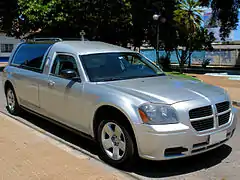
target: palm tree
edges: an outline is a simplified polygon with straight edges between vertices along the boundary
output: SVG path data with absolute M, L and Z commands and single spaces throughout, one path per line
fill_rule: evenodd
M 203 11 L 201 7 L 200 8 L 201 3 L 197 0 L 179 0 L 179 3 L 177 7 L 177 10 L 175 10 L 174 15 L 174 19 L 176 22 L 180 30 L 186 33 L 187 35 L 188 44 L 189 56 L 189 67 L 191 64 L 190 57 L 192 52 L 191 45 L 193 37 L 195 32 L 200 29 L 202 20 L 202 15 Z

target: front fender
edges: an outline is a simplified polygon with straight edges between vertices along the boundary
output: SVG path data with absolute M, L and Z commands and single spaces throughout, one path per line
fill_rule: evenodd
M 102 97 L 97 100 L 96 105 L 94 108 L 94 114 L 92 115 L 92 119 L 94 119 L 95 114 L 100 107 L 105 106 L 109 106 L 113 107 L 117 109 L 121 112 L 126 116 L 128 120 L 131 125 L 134 132 L 135 133 L 133 125 L 136 124 L 141 124 L 142 122 L 138 113 L 138 106 L 133 103 L 132 100 L 126 97 L 116 96 L 107 96 L 107 98 Z M 93 121 L 91 121 L 91 133 L 94 138 L 94 134 Z

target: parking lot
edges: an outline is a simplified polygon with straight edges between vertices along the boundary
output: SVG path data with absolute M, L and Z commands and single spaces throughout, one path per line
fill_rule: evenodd
M 156 179 L 188 179 L 199 180 L 201 179 L 238 180 L 240 176 L 240 146 L 239 142 L 240 136 L 240 126 L 239 122 L 234 136 L 227 144 L 207 153 L 200 155 L 188 158 L 176 160 L 158 162 L 154 162 L 143 160 L 139 160 L 131 172 L 123 172 L 110 167 L 98 159 L 96 146 L 94 143 L 45 120 L 30 114 L 26 113 L 21 117 L 13 117 L 9 118 L 5 108 L 5 101 L 2 84 L 0 86 L 0 110 L 8 116 L 1 115 L 2 118 L 0 122 L 1 129 L 0 138 L 0 147 L 4 152 L 0 159 L 1 179 L 79 179 Z M 238 116 L 240 119 L 240 112 Z

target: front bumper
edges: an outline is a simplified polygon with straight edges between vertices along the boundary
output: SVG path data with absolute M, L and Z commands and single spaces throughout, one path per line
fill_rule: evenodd
M 142 158 L 152 160 L 163 160 L 172 159 L 190 156 L 202 153 L 208 151 L 217 147 L 221 145 L 231 138 L 233 135 L 236 127 L 237 119 L 236 113 L 232 112 L 231 117 L 229 123 L 225 125 L 225 126 L 207 133 L 201 134 L 195 131 L 192 127 L 179 123 L 180 124 L 162 125 L 154 125 L 135 124 L 135 132 L 137 143 L 139 156 Z M 212 144 L 210 142 L 210 136 L 217 133 L 226 131 L 226 138 Z

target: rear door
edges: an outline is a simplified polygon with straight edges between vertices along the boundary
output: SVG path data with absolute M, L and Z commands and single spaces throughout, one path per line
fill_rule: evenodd
M 41 79 L 42 71 L 44 64 L 44 55 L 49 48 L 50 48 L 51 44 L 22 44 L 14 56 L 12 62 L 11 61 L 11 66 L 15 66 L 17 70 L 13 73 L 13 78 L 15 85 L 15 90 L 18 97 L 21 105 L 25 106 L 30 109 L 35 110 L 40 106 L 39 101 L 39 97 L 38 93 L 39 89 L 39 79 Z

